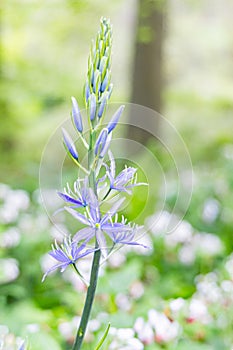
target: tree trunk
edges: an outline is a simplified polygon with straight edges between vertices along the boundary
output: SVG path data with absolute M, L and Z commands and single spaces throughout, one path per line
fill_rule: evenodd
M 132 103 L 141 105 L 149 108 L 157 112 L 161 112 L 162 106 L 162 102 L 161 95 L 163 82 L 162 75 L 162 49 L 164 34 L 164 21 L 166 4 L 166 0 L 138 0 L 138 16 L 137 27 L 135 31 L 136 35 L 135 42 L 135 56 L 133 66 L 132 88 L 131 101 Z M 130 126 L 128 132 L 128 136 L 141 143 L 145 144 L 150 136 L 148 132 L 135 126 L 137 122 L 135 119 L 135 114 L 130 113 Z M 147 125 L 147 129 L 158 132 L 159 120 L 158 116 L 153 120 L 150 118 L 144 121 Z

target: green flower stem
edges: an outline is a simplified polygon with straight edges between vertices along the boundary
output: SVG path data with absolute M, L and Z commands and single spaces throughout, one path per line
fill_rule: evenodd
M 72 350 L 80 350 L 81 348 L 85 333 L 90 315 L 95 295 L 95 293 L 97 285 L 99 266 L 101 252 L 102 251 L 98 250 L 94 253 L 94 255 L 91 272 L 90 286 L 88 288 L 84 307 L 81 319 L 80 326 L 79 326 L 75 342 L 73 346 Z
M 82 345 L 86 330 L 91 311 L 95 295 L 97 285 L 99 268 L 100 264 L 101 250 L 96 250 L 94 254 L 91 271 L 90 284 L 88 288 L 84 307 L 82 315 L 76 338 L 72 350 L 80 350 Z M 96 136 L 95 131 L 92 130 L 90 133 L 90 144 L 88 154 L 88 165 L 89 171 L 92 164 L 94 157 L 94 151 L 93 146 L 95 143 Z M 96 184 L 95 173 L 92 169 L 89 176 L 89 185 L 94 191 L 97 196 L 97 191 Z M 96 248 L 98 248 L 98 243 L 96 240 Z

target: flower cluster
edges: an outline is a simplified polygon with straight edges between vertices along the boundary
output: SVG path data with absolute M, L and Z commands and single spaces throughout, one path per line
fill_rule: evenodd
M 119 198 L 119 194 L 131 194 L 131 188 L 142 184 L 137 182 L 136 169 L 132 167 L 126 167 L 117 174 L 113 153 L 109 150 L 113 131 L 116 128 L 125 106 L 120 106 L 113 115 L 109 122 L 103 125 L 104 115 L 108 101 L 111 95 L 112 89 L 110 68 L 111 60 L 112 30 L 109 21 L 102 18 L 100 30 L 95 41 L 92 46 L 88 62 L 88 70 L 85 88 L 85 102 L 88 113 L 88 130 L 84 129 L 83 117 L 76 98 L 72 97 L 72 122 L 77 134 L 77 139 L 81 140 L 88 154 L 88 166 L 84 167 L 81 163 L 79 153 L 73 140 L 65 129 L 62 129 L 64 146 L 69 156 L 79 168 L 79 176 L 71 189 L 69 185 L 63 191 L 59 191 L 58 195 L 64 202 L 64 210 L 84 226 L 73 235 L 65 238 L 60 247 L 56 242 L 52 247 L 50 255 L 59 262 L 47 271 L 43 279 L 52 271 L 58 268 L 64 271 L 68 265 L 73 265 L 78 273 L 76 262 L 81 258 L 100 249 L 103 258 L 107 258 L 116 246 L 127 245 L 142 245 L 134 238 L 139 229 L 135 224 L 131 224 L 123 217 L 119 220 L 118 212 L 125 198 Z M 107 204 L 111 198 L 111 205 Z M 108 209 L 103 211 L 103 207 Z M 92 247 L 87 248 L 87 244 Z
M 146 345 L 153 344 L 154 342 L 161 343 L 167 343 L 176 340 L 179 335 L 181 331 L 181 327 L 177 321 L 171 320 L 162 312 L 158 312 L 158 311 L 154 309 L 150 309 L 148 312 L 148 320 L 146 323 L 142 317 L 137 318 L 136 323 L 135 321 L 134 329 L 138 337 L 142 343 Z

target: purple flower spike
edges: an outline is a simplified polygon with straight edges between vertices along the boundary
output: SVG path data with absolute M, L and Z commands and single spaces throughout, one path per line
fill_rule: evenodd
M 93 121 L 95 117 L 96 111 L 96 97 L 94 93 L 92 93 L 89 98 L 90 114 L 90 120 Z
M 74 144 L 71 138 L 66 130 L 62 128 L 63 137 L 64 143 L 69 152 L 74 159 L 78 160 L 78 153 Z
M 72 114 L 75 126 L 76 126 L 77 129 L 81 134 L 83 130 L 82 118 L 81 115 L 77 101 L 74 97 L 71 97 L 72 103 Z
M 54 259 L 58 261 L 58 264 L 56 264 L 47 271 L 44 275 L 42 279 L 42 283 L 43 282 L 48 274 L 53 271 L 57 269 L 60 269 L 63 273 L 67 267 L 72 264 L 74 264 L 81 258 L 95 251 L 95 249 L 88 249 L 84 251 L 82 251 L 86 248 L 86 244 L 84 243 L 79 246 L 77 242 L 78 241 L 72 241 L 70 236 L 65 238 L 62 245 L 60 247 L 55 240 L 55 245 L 52 245 L 52 251 L 49 252 L 49 255 L 53 257 Z
M 108 131 L 109 133 L 116 127 L 120 117 L 123 111 L 125 106 L 121 105 L 123 106 L 120 106 L 111 119 L 107 126 Z

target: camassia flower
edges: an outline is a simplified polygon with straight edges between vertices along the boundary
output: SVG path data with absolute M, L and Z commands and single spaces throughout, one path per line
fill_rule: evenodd
M 72 264 L 75 265 L 76 262 L 87 255 L 92 253 L 97 249 L 88 249 L 84 250 L 86 247 L 86 242 L 80 245 L 78 245 L 77 240 L 72 240 L 70 236 L 69 237 L 65 237 L 63 243 L 60 247 L 55 240 L 55 245 L 52 245 L 52 251 L 49 252 L 49 255 L 53 257 L 54 259 L 58 261 L 58 264 L 56 264 L 47 271 L 44 275 L 42 279 L 42 281 L 44 281 L 47 275 L 51 272 L 57 269 L 60 269 L 63 273 L 67 267 Z
M 64 189 L 64 192 L 57 192 L 60 197 L 66 202 L 70 204 L 74 207 L 85 207 L 87 206 L 88 196 L 88 178 L 86 177 L 83 182 L 83 184 L 80 183 L 82 182 L 78 180 L 74 182 L 74 191 L 71 190 L 68 184 L 67 185 L 67 189 Z
M 137 169 L 132 167 L 125 167 L 116 177 L 116 168 L 115 161 L 113 155 L 111 151 L 108 152 L 110 163 L 110 167 L 106 166 L 106 173 L 109 179 L 110 183 L 110 189 L 113 190 L 118 190 L 116 191 L 131 193 L 130 188 L 137 186 L 144 185 L 148 185 L 144 183 L 136 183 L 136 178 L 135 176 Z
M 94 190 L 89 189 L 89 201 L 87 209 L 86 216 L 69 207 L 64 208 L 75 218 L 80 222 L 87 226 L 76 233 L 74 237 L 74 241 L 86 240 L 87 241 L 91 240 L 94 237 L 96 237 L 99 247 L 103 255 L 106 256 L 106 250 L 107 246 L 105 237 L 104 232 L 111 236 L 115 232 L 119 233 L 129 231 L 131 230 L 130 226 L 124 223 L 114 222 L 111 220 L 125 199 L 123 198 L 116 202 L 108 212 L 102 216 L 100 210 L 99 203 L 96 196 L 93 191 Z

